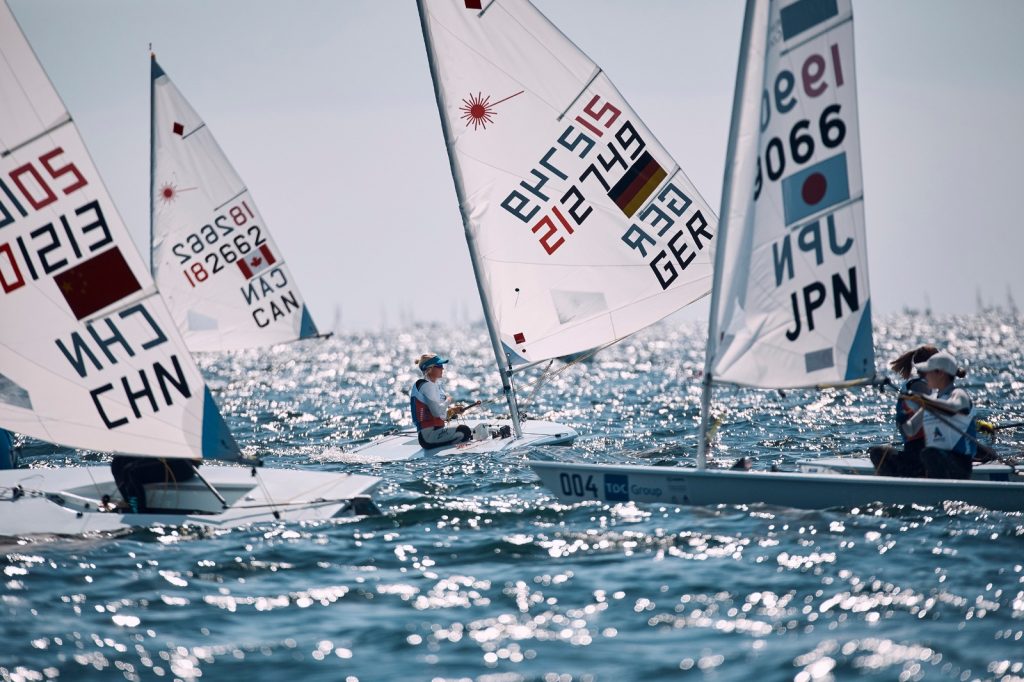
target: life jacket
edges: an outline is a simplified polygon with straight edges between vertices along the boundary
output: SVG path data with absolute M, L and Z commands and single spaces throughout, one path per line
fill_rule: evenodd
M 924 428 L 927 447 L 950 451 L 972 458 L 977 452 L 977 438 L 976 413 L 973 403 L 968 396 L 969 402 L 969 409 L 954 414 L 938 413 L 942 416 L 937 416 L 933 410 L 925 410 L 924 417 Z M 934 397 L 940 398 L 947 398 L 956 387 L 950 387 L 950 389 Z
M 895 419 L 897 426 L 901 427 L 921 408 L 917 403 L 903 399 L 898 399 L 896 405 L 896 412 Z M 923 425 L 912 435 L 906 435 L 902 428 L 898 429 L 904 440 L 904 450 L 909 450 L 913 452 L 919 451 L 925 447 L 925 433 Z M 908 394 L 913 393 L 925 395 L 929 393 L 926 381 L 920 377 L 915 377 L 906 382 L 901 393 Z
M 440 428 L 444 427 L 445 423 L 444 419 L 434 416 L 427 405 L 425 396 L 421 393 L 420 388 L 428 379 L 419 379 L 410 392 L 410 400 L 412 416 L 412 420 L 418 431 L 427 428 Z

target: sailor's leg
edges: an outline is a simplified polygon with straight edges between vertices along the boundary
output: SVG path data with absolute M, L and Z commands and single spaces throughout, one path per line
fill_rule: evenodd
M 970 478 L 972 472 L 971 467 L 971 457 L 950 451 L 933 448 L 926 448 L 920 453 L 928 478 L 955 479 L 965 479 Z
M 114 457 L 111 467 L 115 482 L 125 501 L 134 513 L 146 513 L 148 509 L 146 503 L 144 485 L 148 483 L 161 482 L 165 480 L 167 475 L 165 462 L 161 459 L 148 457 Z
M 949 465 L 948 469 L 950 478 L 959 479 L 968 479 L 972 477 L 973 469 L 972 458 L 966 455 L 957 453 L 949 452 Z
M 945 468 L 942 461 L 942 451 L 935 448 L 924 448 L 920 455 L 926 478 L 945 478 Z
M 875 469 L 876 475 L 885 476 L 896 476 L 896 459 L 899 455 L 899 451 L 893 445 L 884 445 L 880 446 L 872 446 L 869 450 L 869 456 Z
M 447 427 L 422 429 L 419 433 L 419 439 L 421 444 L 426 448 L 436 448 L 460 443 L 472 438 L 471 433 L 467 426 L 460 426 L 457 428 Z

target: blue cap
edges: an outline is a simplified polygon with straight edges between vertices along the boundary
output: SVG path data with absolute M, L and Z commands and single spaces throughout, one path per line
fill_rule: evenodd
M 425 372 L 429 369 L 436 366 L 442 366 L 448 363 L 450 359 L 438 355 L 434 355 L 419 363 L 419 367 L 422 372 Z

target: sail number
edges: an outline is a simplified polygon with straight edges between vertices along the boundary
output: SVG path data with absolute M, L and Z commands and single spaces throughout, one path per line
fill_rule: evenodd
M 577 474 L 561 473 L 559 477 L 562 493 L 566 496 L 573 496 L 581 498 L 591 496 L 599 499 L 598 490 L 593 480 L 593 475 L 587 475 L 585 481 L 581 474 Z
M 194 256 L 202 253 L 209 248 L 217 244 L 222 238 L 235 233 L 236 227 L 244 227 L 256 215 L 244 200 L 239 204 L 231 207 L 228 211 L 215 217 L 212 223 L 205 225 L 195 232 L 189 234 L 183 239 L 172 246 L 172 251 L 179 259 L 180 264 L 188 263 Z
M 0 229 L 12 224 L 17 219 L 15 213 L 27 218 L 29 211 L 25 207 L 26 203 L 35 212 L 58 201 L 57 190 L 66 196 L 88 185 L 87 180 L 72 162 L 64 163 L 58 158 L 64 154 L 63 147 L 58 147 L 38 157 L 37 162 L 46 173 L 41 173 L 35 162 L 29 162 L 6 172 L 6 179 L 0 177 Z M 63 186 L 54 186 L 64 182 Z
M 223 270 L 226 266 L 236 262 L 266 242 L 260 227 L 250 222 L 256 216 L 246 202 L 242 201 L 222 214 L 216 216 L 212 222 L 189 234 L 181 241 L 173 245 L 172 251 L 179 259 L 179 264 L 187 264 L 195 258 L 182 272 L 191 287 L 208 280 L 210 276 Z
M 778 136 L 770 137 L 757 161 L 757 173 L 754 186 L 754 200 L 758 199 L 762 190 L 765 173 L 770 181 L 775 182 L 785 174 L 788 161 L 797 166 L 805 164 L 813 158 L 816 148 L 816 140 L 812 132 L 817 131 L 817 140 L 827 149 L 837 148 L 845 140 L 847 128 L 841 117 L 841 104 L 835 103 L 824 108 L 815 122 L 806 117 L 797 120 L 784 138 Z M 844 86 L 844 80 L 839 45 L 831 45 L 826 55 L 811 53 L 801 66 L 799 83 L 803 95 L 810 99 L 818 98 L 832 87 L 838 88 Z M 798 105 L 798 79 L 791 70 L 783 69 L 776 75 L 771 94 L 766 88 L 762 94 L 760 127 L 763 133 L 768 127 L 774 115 L 784 116 Z M 831 73 L 831 85 L 828 77 Z
M 108 247 L 113 241 L 98 198 L 55 216 L 51 207 L 46 223 L 0 243 L 0 290 L 9 293 L 24 286 L 29 280 L 36 281 L 45 276 L 51 276 Z M 62 161 L 63 148 L 58 147 L 38 157 L 36 162 L 29 162 L 4 173 L 0 178 L 0 230 L 58 201 L 60 194 L 69 195 L 89 184 L 74 163 Z
M 258 226 L 252 225 L 247 229 L 246 234 L 237 234 L 231 242 L 225 242 L 216 250 L 206 254 L 202 261 L 198 260 L 182 271 L 186 279 L 192 287 L 207 280 L 211 274 L 215 274 L 223 270 L 227 264 L 235 263 L 241 257 L 246 255 L 266 242 Z
M 658 166 L 649 155 L 643 155 L 648 146 L 632 121 L 621 119 L 623 110 L 595 94 L 561 134 L 555 146 L 551 146 L 529 172 L 529 178 L 519 182 L 518 188 L 511 191 L 500 206 L 528 225 L 546 254 L 552 255 L 562 247 L 594 210 L 585 197 L 584 188 L 598 186 L 603 194 L 620 204 L 620 209 L 628 203 L 623 196 L 633 197 L 637 192 L 624 192 L 615 184 L 641 161 L 653 168 Z M 572 170 L 568 167 L 576 159 L 591 161 L 555 203 L 547 185 L 554 177 L 563 182 L 569 180 Z M 597 148 L 599 139 L 605 143 Z M 596 147 L 597 153 L 591 156 Z

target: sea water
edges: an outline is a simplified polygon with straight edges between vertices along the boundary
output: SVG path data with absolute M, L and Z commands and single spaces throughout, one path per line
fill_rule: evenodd
M 424 351 L 450 354 L 446 386 L 457 401 L 492 400 L 481 411 L 501 412 L 491 351 L 482 326 L 357 334 L 257 351 L 200 357 L 200 363 L 244 452 L 264 458 L 268 466 L 372 474 L 385 479 L 375 497 L 384 514 L 373 518 L 210 531 L 162 526 L 113 536 L 41 539 L 0 546 L 0 678 L 7 680 L 545 680 L 844 680 L 855 676 L 881 680 L 1024 680 L 1024 517 L 954 504 L 941 507 L 883 506 L 807 511 L 768 506 L 707 507 L 559 504 L 524 463 L 532 458 L 672 466 L 693 463 L 706 326 L 668 321 L 570 367 L 554 362 L 541 382 L 537 373 L 520 378 L 517 391 L 528 415 L 573 425 L 581 435 L 574 446 L 467 457 L 455 454 L 388 463 L 360 461 L 351 448 L 409 422 L 406 391 L 417 375 L 412 360 Z M 807 456 L 864 453 L 869 445 L 892 440 L 893 392 L 882 389 L 780 392 L 722 388 L 715 393 L 716 457 L 727 462 L 746 455 L 757 468 L 786 467 Z M 948 348 L 970 371 L 962 383 L 974 396 L 981 415 L 999 423 L 1024 421 L 1024 320 L 995 316 L 933 318 L 907 315 L 876 320 L 878 366 L 924 341 Z M 35 467 L 87 463 L 107 458 L 22 440 L 22 458 Z M 1024 429 L 1001 432 L 996 449 L 1010 457 L 1024 451 Z

